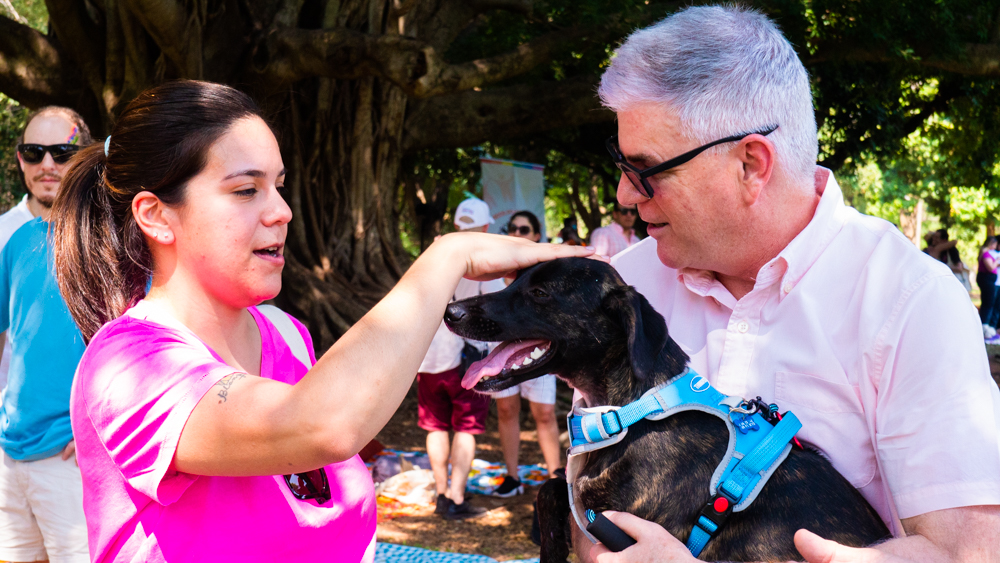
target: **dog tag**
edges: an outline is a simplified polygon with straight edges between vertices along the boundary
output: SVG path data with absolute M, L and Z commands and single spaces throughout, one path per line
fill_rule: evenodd
M 734 423 L 737 428 L 742 434 L 746 434 L 750 431 L 757 431 L 759 427 L 752 417 L 752 415 L 742 414 L 742 413 L 736 415 Z

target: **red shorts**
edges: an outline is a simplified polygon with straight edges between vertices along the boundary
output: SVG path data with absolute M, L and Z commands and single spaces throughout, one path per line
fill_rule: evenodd
M 485 427 L 485 423 L 489 407 L 490 397 L 471 390 L 464 389 L 461 385 L 462 376 L 457 368 L 436 374 L 422 373 L 417 374 L 418 390 L 418 425 L 428 431 L 446 431 L 450 430 L 472 434 L 483 434 Z

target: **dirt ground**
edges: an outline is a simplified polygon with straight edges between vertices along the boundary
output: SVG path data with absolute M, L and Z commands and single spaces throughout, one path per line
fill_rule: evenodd
M 990 366 L 991 372 L 995 381 L 1000 385 L 1000 345 L 986 345 Z
M 387 520 L 379 519 L 377 538 L 381 541 L 444 551 L 481 554 L 503 561 L 538 557 L 539 549 L 530 539 L 533 503 L 538 487 L 525 487 L 525 494 L 506 499 L 472 495 L 470 501 L 475 505 L 489 508 L 489 513 L 484 517 L 463 521 L 447 521 L 434 514 L 432 506 L 413 516 L 402 516 Z M 417 409 L 416 388 L 415 384 L 396 413 L 376 439 L 388 448 L 411 451 L 425 451 L 426 432 L 417 426 Z M 537 434 L 527 401 L 522 401 L 520 465 L 545 463 L 537 441 Z M 495 402 L 491 407 L 484 434 L 477 437 L 476 458 L 497 462 L 502 461 L 497 425 Z M 572 391 L 559 381 L 556 410 L 561 432 L 565 432 L 565 416 L 571 405 Z
M 476 495 L 471 496 L 471 503 L 491 509 L 484 518 L 460 522 L 447 521 L 433 514 L 433 506 L 413 516 L 404 516 L 378 522 L 378 540 L 443 551 L 482 554 L 503 561 L 538 557 L 538 548 L 530 540 L 532 505 L 538 488 L 526 487 L 525 494 L 508 499 L 499 499 Z M 414 386 L 395 415 L 377 438 L 388 448 L 412 451 L 424 451 L 426 432 L 417 426 L 417 411 L 416 390 Z M 529 413 L 528 404 L 523 402 L 520 464 L 544 463 L 538 446 L 534 423 Z M 495 405 L 492 405 L 487 425 L 487 432 L 477 439 L 477 458 L 492 461 L 503 461 L 498 437 Z M 571 391 L 560 381 L 557 403 L 557 413 L 561 431 L 565 432 L 565 415 L 571 406 Z M 993 379 L 1000 385 L 1000 345 L 986 346 Z

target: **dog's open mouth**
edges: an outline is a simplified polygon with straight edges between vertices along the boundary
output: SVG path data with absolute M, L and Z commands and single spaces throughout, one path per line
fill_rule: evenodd
M 536 369 L 548 362 L 552 355 L 552 346 L 549 340 L 517 340 L 503 342 L 484 359 L 473 363 L 469 368 L 462 380 L 462 386 L 467 389 L 475 387 L 477 391 L 485 392 L 502 390 L 520 382 L 542 374 L 536 374 Z

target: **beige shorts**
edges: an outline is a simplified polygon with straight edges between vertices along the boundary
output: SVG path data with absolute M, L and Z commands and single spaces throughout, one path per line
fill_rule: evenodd
M 524 398 L 531 402 L 543 404 L 555 404 L 556 400 L 556 377 L 550 374 L 526 381 L 505 390 L 492 394 L 495 399 L 510 397 L 520 394 Z
M 83 510 L 81 473 L 74 456 L 64 462 L 59 455 L 37 461 L 16 461 L 1 451 L 2 459 L 0 466 L 0 561 L 38 561 L 48 559 L 51 563 L 76 562 L 90 562 L 87 529 Z

